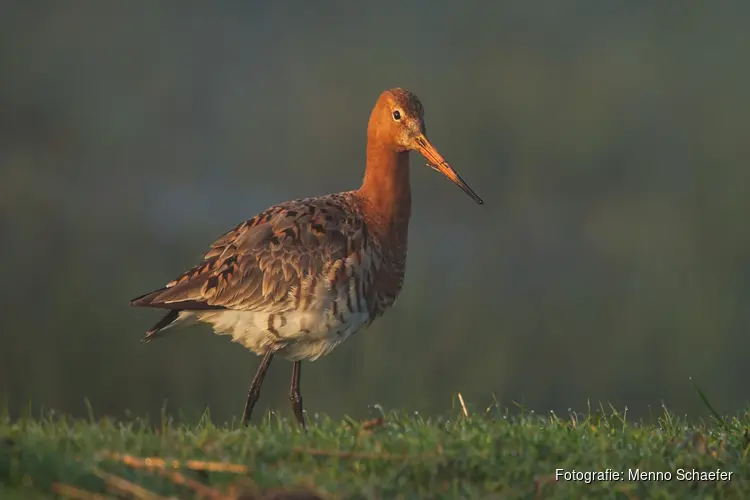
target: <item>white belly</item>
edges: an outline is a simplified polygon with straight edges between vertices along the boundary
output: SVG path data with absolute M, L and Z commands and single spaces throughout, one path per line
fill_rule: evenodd
M 295 311 L 276 313 L 231 310 L 185 311 L 180 312 L 180 319 L 189 322 L 197 320 L 211 324 L 216 334 L 231 335 L 233 341 L 241 344 L 257 354 L 262 355 L 269 349 L 277 350 L 279 355 L 292 361 L 305 360 L 314 360 L 329 353 L 341 342 L 356 332 L 369 321 L 369 314 L 365 312 L 350 312 L 345 309 L 336 315 L 330 310 L 316 310 L 312 308 L 307 311 Z

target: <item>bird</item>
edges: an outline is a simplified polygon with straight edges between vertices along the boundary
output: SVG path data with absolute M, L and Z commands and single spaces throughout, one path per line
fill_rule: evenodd
M 330 352 L 343 341 L 374 321 L 393 305 L 403 286 L 407 253 L 408 228 L 411 215 L 410 151 L 418 151 L 427 161 L 427 166 L 441 173 L 458 186 L 478 204 L 485 203 L 439 153 L 426 136 L 423 105 L 415 94 L 403 88 L 392 88 L 381 93 L 372 109 L 367 128 L 365 173 L 360 187 L 354 190 L 284 202 L 271 207 L 231 229 L 212 244 L 199 263 L 162 287 L 131 300 L 132 306 L 167 310 L 165 316 L 146 332 L 141 342 L 151 342 L 174 328 L 200 323 L 210 324 L 215 334 L 227 336 L 262 358 L 249 388 L 242 417 L 243 424 L 248 425 L 268 368 L 276 355 L 293 363 L 289 399 L 298 425 L 307 430 L 300 384 L 302 361 L 314 361 Z

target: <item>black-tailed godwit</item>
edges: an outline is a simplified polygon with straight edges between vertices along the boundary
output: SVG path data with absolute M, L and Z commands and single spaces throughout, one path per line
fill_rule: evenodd
M 170 310 L 143 338 L 144 343 L 155 339 L 169 328 L 199 322 L 210 323 L 217 334 L 225 334 L 263 358 L 250 386 L 243 414 L 245 424 L 249 420 L 267 370 L 274 356 L 278 355 L 294 363 L 289 397 L 296 420 L 306 428 L 300 386 L 300 367 L 302 359 L 312 361 L 331 352 L 337 345 L 374 320 L 393 304 L 402 287 L 406 262 L 408 225 L 411 213 L 409 151 L 419 151 L 427 160 L 430 167 L 442 173 L 481 205 L 482 200 L 441 156 L 425 135 L 423 107 L 416 95 L 404 89 L 396 88 L 382 92 L 369 118 L 365 173 L 362 186 L 356 190 L 291 201 L 274 206 L 235 227 L 216 241 L 204 256 L 203 261 L 162 288 L 132 300 L 131 305 Z

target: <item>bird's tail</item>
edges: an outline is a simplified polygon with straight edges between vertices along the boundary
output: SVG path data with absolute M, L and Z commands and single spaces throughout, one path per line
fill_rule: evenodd
M 179 285 L 172 287 L 165 287 L 135 298 L 130 301 L 130 305 L 137 307 L 146 307 L 168 309 L 167 314 L 148 331 L 147 331 L 141 342 L 148 343 L 167 329 L 178 325 L 185 326 L 192 324 L 196 321 L 195 310 L 200 311 L 218 309 L 224 309 L 220 306 L 215 306 L 193 300 L 166 300 L 172 297 L 164 298 L 171 292 L 179 291 Z
M 170 310 L 167 314 L 150 329 L 146 332 L 145 336 L 140 341 L 144 343 L 149 343 L 162 333 L 167 329 L 175 325 L 180 317 L 181 310 Z

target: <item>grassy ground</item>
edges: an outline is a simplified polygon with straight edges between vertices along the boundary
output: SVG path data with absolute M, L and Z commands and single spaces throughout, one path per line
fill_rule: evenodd
M 166 423 L 96 421 L 51 417 L 41 420 L 0 421 L 0 498 L 47 498 L 55 494 L 72 498 L 381 498 L 385 499 L 406 498 L 750 498 L 750 464 L 747 457 L 750 446 L 750 412 L 734 419 L 716 419 L 708 424 L 690 425 L 665 411 L 654 426 L 630 422 L 615 410 L 560 416 L 492 410 L 466 416 L 460 411 L 440 419 L 392 412 L 367 422 L 337 421 L 314 416 L 307 435 L 292 425 L 269 415 L 259 426 L 247 428 L 214 426 L 207 417 L 193 427 Z M 624 473 L 624 480 L 555 481 L 555 470 Z M 706 471 L 732 471 L 731 481 L 679 480 L 679 469 Z M 670 472 L 671 480 L 633 480 L 627 475 L 636 469 L 643 473 Z

